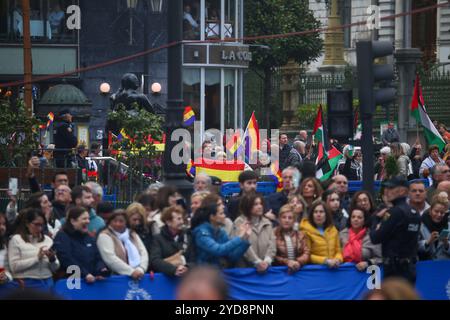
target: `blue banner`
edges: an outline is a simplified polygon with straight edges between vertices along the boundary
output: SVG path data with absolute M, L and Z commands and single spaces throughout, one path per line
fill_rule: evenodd
M 294 274 L 288 274 L 286 267 L 271 267 L 266 274 L 259 274 L 253 269 L 234 269 L 224 270 L 224 274 L 229 285 L 231 299 L 242 300 L 304 300 L 308 299 L 347 300 L 358 299 L 367 290 L 366 285 L 369 274 L 357 270 L 353 264 L 346 264 L 337 269 L 331 270 L 323 266 L 305 266 L 298 272 Z M 142 299 L 165 300 L 171 300 L 175 298 L 176 286 L 179 280 L 160 274 L 155 274 L 152 280 L 148 274 L 139 282 L 134 282 L 129 277 L 119 276 L 114 276 L 106 280 L 97 282 L 93 284 L 87 284 L 82 280 L 80 289 L 68 290 L 67 280 L 58 281 L 55 288 L 56 293 L 65 298 L 76 300 L 93 300 L 97 299 L 106 300 Z
M 286 267 L 271 267 L 266 274 L 258 274 L 255 269 L 234 269 L 224 270 L 224 275 L 229 285 L 230 298 L 237 300 L 353 300 L 362 298 L 368 290 L 367 281 L 370 275 L 364 272 L 359 272 L 353 264 L 345 264 L 337 269 L 329 269 L 325 266 L 313 265 L 304 266 L 298 273 L 288 274 Z M 157 273 L 152 277 L 148 274 L 139 282 L 133 281 L 130 277 L 122 276 L 114 276 L 90 285 L 81 280 L 79 289 L 68 289 L 74 284 L 73 280 L 67 279 L 58 281 L 55 285 L 54 290 L 56 294 L 64 298 L 74 300 L 171 300 L 175 299 L 177 285 L 180 279 L 168 277 Z M 450 260 L 446 261 L 425 261 L 417 264 L 417 279 L 416 288 L 422 298 L 429 300 L 450 300 Z M 0 285 L 0 297 L 19 286 L 13 282 L 6 285 Z M 36 289 L 39 283 L 32 283 Z M 31 283 L 27 283 L 25 287 L 31 287 Z M 42 282 L 42 288 L 46 287 Z
M 450 300 L 450 260 L 444 260 L 440 261 L 426 261 L 418 263 L 416 269 L 417 271 L 416 288 L 422 298 L 428 300 Z

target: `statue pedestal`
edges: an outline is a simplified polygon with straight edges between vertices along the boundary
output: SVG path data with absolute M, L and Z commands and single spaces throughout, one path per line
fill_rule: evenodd
M 299 106 L 299 78 L 301 71 L 301 67 L 294 61 L 290 60 L 286 66 L 281 68 L 282 74 L 282 83 L 280 89 L 282 93 L 282 103 L 283 121 L 280 130 L 285 133 L 292 132 L 296 132 L 300 130 L 299 126 L 300 124 L 298 119 L 296 115 L 296 111 Z

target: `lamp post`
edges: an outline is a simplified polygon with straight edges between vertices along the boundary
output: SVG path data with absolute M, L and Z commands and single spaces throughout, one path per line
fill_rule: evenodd
M 165 184 L 176 186 L 180 193 L 188 200 L 192 189 L 192 184 L 186 180 L 185 165 L 177 165 L 172 161 L 171 156 L 172 150 L 179 141 L 172 141 L 171 136 L 173 131 L 182 127 L 183 113 L 184 110 L 183 105 L 182 68 L 182 43 L 183 0 L 169 0 L 168 5 L 167 25 L 168 27 L 168 43 L 178 43 L 168 49 L 168 98 L 167 103 L 165 125 L 166 141 L 163 164 L 164 180 Z
M 132 45 L 133 43 L 133 12 L 136 8 L 137 6 L 138 0 L 127 0 L 127 9 L 128 7 L 130 17 L 129 22 L 129 32 L 130 36 L 129 45 Z

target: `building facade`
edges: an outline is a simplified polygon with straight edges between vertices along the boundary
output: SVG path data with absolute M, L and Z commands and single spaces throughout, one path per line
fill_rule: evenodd
M 80 89 L 91 103 L 90 117 L 81 119 L 80 127 L 88 129 L 89 141 L 100 141 L 106 136 L 105 127 L 107 114 L 110 109 L 110 95 L 119 89 L 122 75 L 129 72 L 136 74 L 140 80 L 143 93 L 148 95 L 151 102 L 164 110 L 167 97 L 167 50 L 161 50 L 146 56 L 118 62 L 117 59 L 160 47 L 167 43 L 167 0 L 163 0 L 162 13 L 153 13 L 148 0 L 30 0 L 31 12 L 30 27 L 32 42 L 33 77 L 46 76 L 81 69 L 81 71 L 62 78 L 53 78 L 34 84 L 34 113 L 45 119 L 48 107 L 39 109 L 39 100 L 50 88 L 60 84 L 70 84 Z M 185 41 L 183 52 L 183 79 L 185 104 L 192 106 L 203 129 L 214 128 L 220 129 L 242 127 L 243 101 L 243 72 L 248 66 L 251 56 L 247 46 L 229 39 L 243 36 L 243 0 L 184 0 L 183 32 Z M 23 34 L 21 0 L 0 0 L 0 84 L 23 79 Z M 161 92 L 153 93 L 151 89 L 153 83 L 161 84 Z M 20 97 L 21 87 L 12 87 L 13 97 Z M 100 87 L 107 82 L 109 86 L 109 92 L 101 92 Z M 104 64 L 100 67 L 84 72 L 83 68 Z M 212 40 L 213 43 L 194 43 L 195 40 Z M 56 105 L 53 113 L 59 112 Z M 81 9 L 77 17 L 76 8 Z
M 351 66 L 356 66 L 356 44 L 358 40 L 370 39 L 394 42 L 396 49 L 408 47 L 418 48 L 424 53 L 423 62 L 440 64 L 445 70 L 450 70 L 450 7 L 447 6 L 417 14 L 406 18 L 384 19 L 380 21 L 380 28 L 373 31 L 368 29 L 366 24 L 359 25 L 344 29 L 344 61 Z M 309 0 L 309 6 L 323 26 L 328 26 L 328 17 L 332 1 L 337 2 L 341 24 L 350 24 L 368 20 L 369 16 L 367 9 L 372 5 L 378 6 L 381 17 L 391 16 L 400 13 L 423 8 L 447 2 L 442 0 L 327 0 Z M 324 55 L 319 60 L 309 66 L 309 72 L 317 72 L 323 65 Z

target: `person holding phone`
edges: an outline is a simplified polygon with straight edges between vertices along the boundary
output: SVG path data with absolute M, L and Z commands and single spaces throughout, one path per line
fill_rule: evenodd
M 15 233 L 9 242 L 8 247 L 8 259 L 9 269 L 14 279 L 18 281 L 23 287 L 42 290 L 50 290 L 53 286 L 53 273 L 57 271 L 60 265 L 54 251 L 51 249 L 54 241 L 43 232 L 46 222 L 45 216 L 40 209 L 32 208 L 21 210 L 19 214 Z
M 449 203 L 447 198 L 437 195 L 433 199 L 430 209 L 425 212 L 422 217 L 422 223 L 420 228 L 419 243 L 419 256 L 421 260 L 435 260 L 450 259 L 449 233 L 450 227 L 448 216 Z

